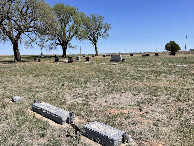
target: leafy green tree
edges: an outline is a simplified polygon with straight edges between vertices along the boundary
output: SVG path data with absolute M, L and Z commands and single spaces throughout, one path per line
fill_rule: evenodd
M 51 17 L 52 15 L 51 11 L 49 10 L 49 6 L 42 0 L 24 0 L 26 1 L 20 0 L 1 0 L 0 3 L 0 41 L 5 41 L 3 42 L 10 40 L 12 43 L 13 47 L 14 57 L 16 61 L 21 61 L 21 57 L 20 52 L 18 47 L 18 43 L 22 41 L 22 38 L 25 38 L 26 42 L 33 42 L 39 33 L 40 32 L 48 31 L 50 25 L 52 21 Z M 44 26 L 47 25 L 47 27 Z
M 108 31 L 111 29 L 111 25 L 107 23 L 104 22 L 104 17 L 96 14 L 91 14 L 91 15 L 86 17 L 84 21 L 84 28 L 86 32 L 87 36 L 86 38 L 95 46 L 95 51 L 97 56 L 98 56 L 98 52 L 97 43 L 100 37 L 105 39 L 109 37 Z
M 82 29 L 81 24 L 82 26 L 82 19 L 84 18 L 85 14 L 81 12 L 79 12 L 77 8 L 62 4 L 55 4 L 55 5 L 52 9 L 56 20 L 55 23 L 56 23 L 56 27 L 51 30 L 50 31 L 51 40 L 54 40 L 56 46 L 59 45 L 62 47 L 63 53 L 62 57 L 66 57 L 66 52 L 68 47 L 70 48 L 74 48 L 70 43 L 70 41 L 74 38 L 81 38 Z
M 165 49 L 168 51 L 170 51 L 170 55 L 176 55 L 176 53 L 178 50 L 182 50 L 181 49 L 178 44 L 175 43 L 175 41 L 171 41 L 165 45 Z

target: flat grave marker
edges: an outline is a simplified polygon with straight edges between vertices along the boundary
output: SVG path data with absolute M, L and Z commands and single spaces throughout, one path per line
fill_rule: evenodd
M 85 125 L 83 125 L 84 135 L 85 136 L 88 138 L 105 146 L 117 146 L 121 144 L 126 141 L 126 139 L 132 142 L 132 140 L 130 136 L 125 133 L 127 132 L 123 131 L 122 131 L 112 127 L 96 121 L 95 122 L 91 122 Z
M 32 106 L 32 111 L 33 111 L 43 116 L 56 122 L 57 123 L 61 124 L 62 125 L 64 123 L 71 123 L 74 119 L 75 116 L 73 112 L 65 111 L 65 110 L 54 106 L 44 102 L 40 103 L 35 102 Z
M 24 98 L 19 96 L 14 96 L 13 98 L 12 96 L 12 100 L 11 98 L 12 102 L 17 102 L 15 103 L 21 102 L 25 99 Z

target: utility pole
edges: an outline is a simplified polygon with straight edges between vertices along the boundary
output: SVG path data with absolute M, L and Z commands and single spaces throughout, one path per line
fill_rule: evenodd
M 81 54 L 81 45 L 80 47 L 80 56 Z
M 186 50 L 186 44 L 187 40 L 187 36 L 186 34 L 186 38 L 185 47 L 185 52 Z

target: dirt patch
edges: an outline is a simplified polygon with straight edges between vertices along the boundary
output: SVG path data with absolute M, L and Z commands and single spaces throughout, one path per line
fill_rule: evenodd
M 161 65 L 161 62 L 156 62 L 157 65 Z
M 108 113 L 115 114 L 129 114 L 133 113 L 134 117 L 138 122 L 145 123 L 153 123 L 153 120 L 151 119 L 145 119 L 140 116 L 143 115 L 147 112 L 149 112 L 149 110 L 147 109 L 142 109 L 142 111 L 141 112 L 135 109 L 129 109 L 125 110 L 121 109 L 111 109 L 107 111 Z
M 164 143 L 152 141 L 150 142 L 143 142 L 142 144 L 146 146 L 164 146 L 166 144 Z
M 95 103 L 97 103 L 100 105 L 93 104 L 94 106 L 98 106 L 102 107 L 108 105 L 113 105 L 114 107 L 118 105 L 118 106 L 121 105 L 119 106 L 123 105 L 122 106 L 131 104 L 135 104 L 137 101 L 141 99 L 141 95 L 137 96 L 134 99 L 134 96 L 129 92 L 124 92 L 126 93 L 118 94 L 111 94 L 103 98 L 98 99 Z M 142 96 L 144 96 L 143 94 Z
M 107 111 L 110 112 L 108 113 L 117 114 L 121 113 L 128 114 L 129 112 L 129 110 L 122 110 L 112 109 Z
M 141 117 L 137 117 L 137 119 L 135 119 L 139 122 L 144 123 L 153 123 L 153 120 L 151 119 L 144 119 Z
M 101 145 L 83 136 L 81 136 L 81 138 L 80 142 L 85 143 L 87 143 L 87 145 L 94 146 L 101 146 Z
M 73 67 L 76 69 L 81 69 L 81 67 Z
M 75 124 L 86 123 L 86 120 L 80 118 L 76 116 L 74 120 L 74 122 Z
M 121 113 L 125 114 L 134 113 L 139 115 L 140 114 L 145 114 L 143 113 L 148 112 L 151 110 L 146 109 L 142 109 L 142 111 L 141 112 L 136 109 L 124 109 L 126 110 L 120 109 L 116 109 L 114 108 L 107 111 L 108 112 L 113 114 L 117 114 Z

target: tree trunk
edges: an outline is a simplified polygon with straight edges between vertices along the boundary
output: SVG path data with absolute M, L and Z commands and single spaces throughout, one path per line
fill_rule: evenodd
M 176 55 L 176 52 L 175 51 L 171 51 L 170 54 L 171 55 Z
M 98 52 L 97 43 L 94 43 L 95 48 L 96 56 L 98 56 Z
M 21 61 L 21 58 L 18 46 L 18 41 L 14 41 L 13 43 L 12 41 L 14 54 L 15 61 Z
M 67 44 L 63 44 L 62 47 L 63 53 L 62 57 L 65 57 L 66 59 L 66 56 Z

